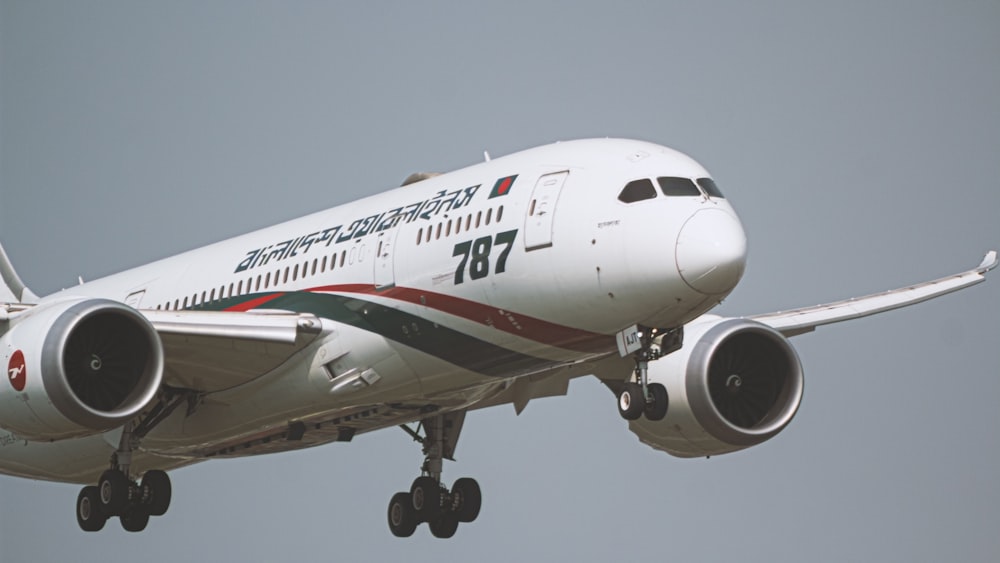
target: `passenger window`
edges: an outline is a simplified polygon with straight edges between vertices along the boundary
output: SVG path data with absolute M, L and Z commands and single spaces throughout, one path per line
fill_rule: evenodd
M 664 196 L 702 196 L 701 192 L 692 180 L 688 178 L 674 177 L 658 177 L 657 181 Z
M 625 203 L 632 203 L 648 199 L 652 199 L 656 197 L 656 191 L 650 179 L 639 179 L 628 183 L 619 194 L 618 199 Z
M 722 199 L 724 196 L 718 188 L 714 181 L 710 178 L 699 178 L 697 181 L 698 184 L 710 197 Z

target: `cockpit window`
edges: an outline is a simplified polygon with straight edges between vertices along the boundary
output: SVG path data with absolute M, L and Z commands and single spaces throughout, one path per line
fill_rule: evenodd
M 722 199 L 724 196 L 718 188 L 715 183 L 711 178 L 699 178 L 697 181 L 698 184 L 710 197 Z
M 657 193 L 650 179 L 639 179 L 628 183 L 619 194 L 618 199 L 625 203 L 632 203 L 644 200 L 656 198 Z
M 665 196 L 701 196 L 701 192 L 692 180 L 688 178 L 674 177 L 659 177 L 657 180 L 661 190 Z

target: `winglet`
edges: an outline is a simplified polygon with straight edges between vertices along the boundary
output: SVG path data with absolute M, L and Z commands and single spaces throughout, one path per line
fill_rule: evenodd
M 998 258 L 997 251 L 991 250 L 985 255 L 983 260 L 976 269 L 981 275 L 993 269 L 998 265 Z
M 0 301 L 11 301 L 19 303 L 32 303 L 37 302 L 38 298 L 25 285 L 18 276 L 1 244 L 0 247 Z

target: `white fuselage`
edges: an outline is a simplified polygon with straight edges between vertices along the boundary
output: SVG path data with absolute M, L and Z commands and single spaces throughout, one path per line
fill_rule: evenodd
M 238 385 L 203 394 L 187 408 L 178 409 L 144 438 L 136 466 L 170 468 L 215 456 L 250 455 L 342 439 L 347 422 L 364 431 L 421 419 L 421 408 L 463 409 L 516 400 L 509 392 L 517 379 L 529 375 L 535 382 L 559 371 L 572 376 L 586 373 L 584 363 L 616 354 L 615 334 L 632 325 L 669 328 L 683 325 L 709 310 L 731 291 L 742 274 L 747 244 L 735 212 L 725 199 L 704 193 L 665 195 L 657 178 L 702 179 L 710 175 L 689 157 L 655 144 L 621 140 L 586 140 L 549 145 L 468 167 L 67 289 L 44 298 L 41 302 L 99 297 L 120 301 L 140 310 L 287 310 L 311 313 L 324 320 L 321 337 L 266 374 Z M 48 443 L 27 441 L 0 430 L 0 472 L 53 480 L 89 481 L 105 467 L 121 431 Z M 278 445 L 269 438 L 293 421 L 312 425 L 311 439 L 299 444 Z M 370 369 L 378 378 L 348 392 L 333 388 L 336 377 Z M 645 178 L 656 188 L 655 196 L 625 202 L 619 197 L 628 183 Z

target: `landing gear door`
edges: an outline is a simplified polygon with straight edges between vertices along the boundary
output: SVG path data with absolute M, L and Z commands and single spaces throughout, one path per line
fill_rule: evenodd
M 375 246 L 374 269 L 374 284 L 377 290 L 387 289 L 395 286 L 394 265 L 394 248 L 399 231 L 398 227 L 379 234 Z
M 526 250 L 530 251 L 553 246 L 553 222 L 556 205 L 560 192 L 570 171 L 564 171 L 541 176 L 534 187 L 528 208 L 525 225 L 524 236 Z

